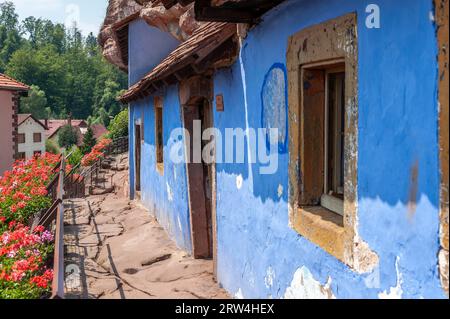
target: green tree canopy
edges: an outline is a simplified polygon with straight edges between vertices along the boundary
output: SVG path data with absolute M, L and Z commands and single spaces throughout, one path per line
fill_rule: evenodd
M 121 111 L 111 122 L 108 129 L 109 129 L 110 134 L 109 132 L 110 137 L 114 139 L 117 138 L 121 137 L 128 136 L 129 131 L 128 126 L 128 120 L 129 116 L 128 113 L 128 109 L 124 109 L 126 110 Z
M 0 71 L 29 85 L 34 85 L 44 92 L 47 101 L 46 106 L 56 118 L 64 118 L 67 114 L 72 113 L 74 118 L 89 119 L 93 122 L 108 125 L 111 117 L 115 116 L 121 109 L 121 105 L 116 99 L 120 92 L 127 87 L 127 75 L 108 63 L 102 56 L 95 36 L 91 33 L 85 38 L 75 24 L 68 29 L 62 24 L 45 19 L 29 16 L 20 23 L 13 2 L 5 1 L 0 4 Z
M 76 144 L 78 140 L 77 132 L 75 128 L 69 125 L 64 125 L 66 126 L 61 127 L 58 134 L 58 143 L 60 147 L 65 148 L 69 148 Z
M 39 88 L 38 86 L 32 85 L 28 96 L 21 99 L 20 108 L 20 113 L 31 113 L 35 118 L 40 119 L 47 119 L 51 117 L 51 111 L 49 107 L 47 107 L 47 99 L 44 91 Z

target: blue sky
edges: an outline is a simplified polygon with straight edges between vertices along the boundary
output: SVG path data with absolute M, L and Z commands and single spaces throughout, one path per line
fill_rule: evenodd
M 66 25 L 70 25 L 72 20 L 76 20 L 79 27 L 86 36 L 90 31 L 97 35 L 97 34 L 105 16 L 108 0 L 11 0 L 15 5 L 21 20 L 31 15 L 38 17 L 46 18 L 56 22 L 66 23 Z M 0 2 L 4 2 L 6 0 L 0 0 Z

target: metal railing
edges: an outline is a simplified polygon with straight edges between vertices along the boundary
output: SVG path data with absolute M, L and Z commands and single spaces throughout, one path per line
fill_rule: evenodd
M 36 216 L 33 221 L 32 229 L 39 225 L 40 225 L 47 229 L 54 229 L 55 235 L 53 269 L 53 277 L 51 299 L 60 299 L 64 298 L 64 206 L 63 202 L 64 194 L 64 186 L 66 163 L 66 158 L 62 157 L 55 167 L 53 172 L 57 172 L 55 176 L 47 187 L 48 195 L 52 200 L 52 206 L 43 213 Z
M 127 152 L 128 152 L 129 144 L 129 140 L 128 136 L 124 136 L 126 137 L 122 137 L 114 139 L 112 143 L 105 149 L 105 155 L 114 155 L 121 154 Z
M 82 170 L 80 164 L 73 167 L 70 172 L 66 174 L 67 162 L 72 153 L 66 156 L 60 156 L 59 161 L 52 170 L 55 175 L 48 185 L 47 188 L 48 197 L 52 200 L 52 205 L 44 212 L 36 215 L 32 221 L 32 229 L 39 225 L 45 228 L 54 230 L 55 236 L 55 244 L 53 266 L 53 277 L 51 299 L 64 299 L 64 294 L 65 271 L 64 262 L 64 204 L 63 200 L 66 198 L 79 198 L 85 196 L 85 182 L 88 176 L 90 177 L 90 185 L 97 183 L 100 170 L 102 166 L 102 159 L 100 159 L 91 166 Z M 105 150 L 105 156 L 120 154 L 128 151 L 128 136 L 114 140 Z M 80 172 L 77 176 L 75 172 Z
M 106 184 L 106 180 L 107 179 L 103 178 L 103 185 L 99 185 L 99 178 L 102 167 L 105 160 L 102 158 L 98 158 L 92 165 L 81 170 L 80 176 L 86 183 L 89 187 L 89 193 L 92 187 L 103 186 L 104 189 Z M 114 141 L 103 150 L 105 157 L 113 155 L 116 155 L 128 152 L 129 146 L 129 139 L 127 135 L 126 137 L 122 137 L 112 140 Z
M 58 189 L 57 196 L 56 221 L 55 240 L 54 257 L 53 270 L 54 272 L 52 286 L 52 292 L 51 299 L 64 299 L 64 279 L 65 275 L 64 258 L 64 205 L 63 201 L 64 193 L 65 167 L 65 159 L 62 159 L 59 174 Z
M 64 299 L 64 279 L 65 275 L 64 258 L 64 199 L 66 195 L 73 196 L 77 193 L 73 191 L 75 187 L 79 187 L 77 182 L 74 182 L 73 174 L 78 169 L 75 167 L 66 175 L 67 160 L 72 155 L 70 154 L 65 157 L 61 156 L 59 161 L 52 170 L 55 175 L 47 187 L 48 196 L 52 199 L 52 204 L 49 209 L 42 213 L 37 215 L 33 220 L 32 229 L 39 225 L 50 230 L 54 230 L 55 235 L 53 269 L 54 274 L 53 277 L 51 299 Z

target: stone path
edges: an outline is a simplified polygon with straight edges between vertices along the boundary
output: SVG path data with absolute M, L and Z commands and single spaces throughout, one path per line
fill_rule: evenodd
M 67 200 L 65 216 L 66 272 L 66 298 L 97 298 L 120 299 L 153 298 L 229 298 L 213 279 L 213 263 L 209 260 L 195 260 L 176 247 L 164 230 L 145 208 L 137 202 L 127 200 L 123 195 L 127 190 L 123 180 L 127 174 L 126 170 L 120 169 L 114 173 L 110 170 L 104 173 L 105 180 L 113 180 L 114 192 L 106 194 L 92 195 L 84 199 Z M 116 160 L 121 163 L 126 160 L 121 158 Z M 92 193 L 102 193 L 98 189 Z

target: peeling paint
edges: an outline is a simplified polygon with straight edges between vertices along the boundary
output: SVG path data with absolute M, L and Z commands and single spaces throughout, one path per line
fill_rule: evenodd
M 239 191 L 242 188 L 243 184 L 243 179 L 242 175 L 238 175 L 236 178 L 236 186 Z
M 315 280 L 308 268 L 303 266 L 295 272 L 292 282 L 290 286 L 286 290 L 284 297 L 286 299 L 336 299 L 331 289 L 331 277 L 329 277 L 327 283 L 323 286 L 319 281 Z
M 401 299 L 403 294 L 402 286 L 403 280 L 402 275 L 400 272 L 399 268 L 399 264 L 400 258 L 398 257 L 397 256 L 395 265 L 397 276 L 397 283 L 395 287 L 391 287 L 387 293 L 387 290 L 386 290 L 378 295 L 380 299 Z
M 177 219 L 178 227 L 181 233 L 182 229 L 182 226 L 181 221 L 179 216 L 177 216 Z
M 269 135 L 270 129 L 274 128 L 278 129 L 278 135 L 277 139 L 278 143 L 278 149 L 280 153 L 286 153 L 287 133 L 287 124 L 288 120 L 287 115 L 287 86 L 286 88 L 287 76 L 285 66 L 279 63 L 275 63 L 266 74 L 261 93 L 262 107 L 261 126 L 267 130 L 266 145 L 267 150 L 270 150 L 270 139 Z
M 234 298 L 237 299 L 244 299 L 244 298 L 241 288 L 239 288 L 237 292 L 234 294 Z
M 441 284 L 444 290 L 448 292 L 449 288 L 449 252 L 443 249 L 441 249 L 439 253 L 439 269 L 441 280 Z
M 166 184 L 168 199 L 169 201 L 173 201 L 173 193 L 168 182 L 166 182 Z
M 271 266 L 267 269 L 265 279 L 265 285 L 268 289 L 272 287 L 273 285 L 274 280 L 275 276 L 275 272 Z
M 283 194 L 283 187 L 280 183 L 277 190 L 278 199 L 279 198 L 281 198 Z

